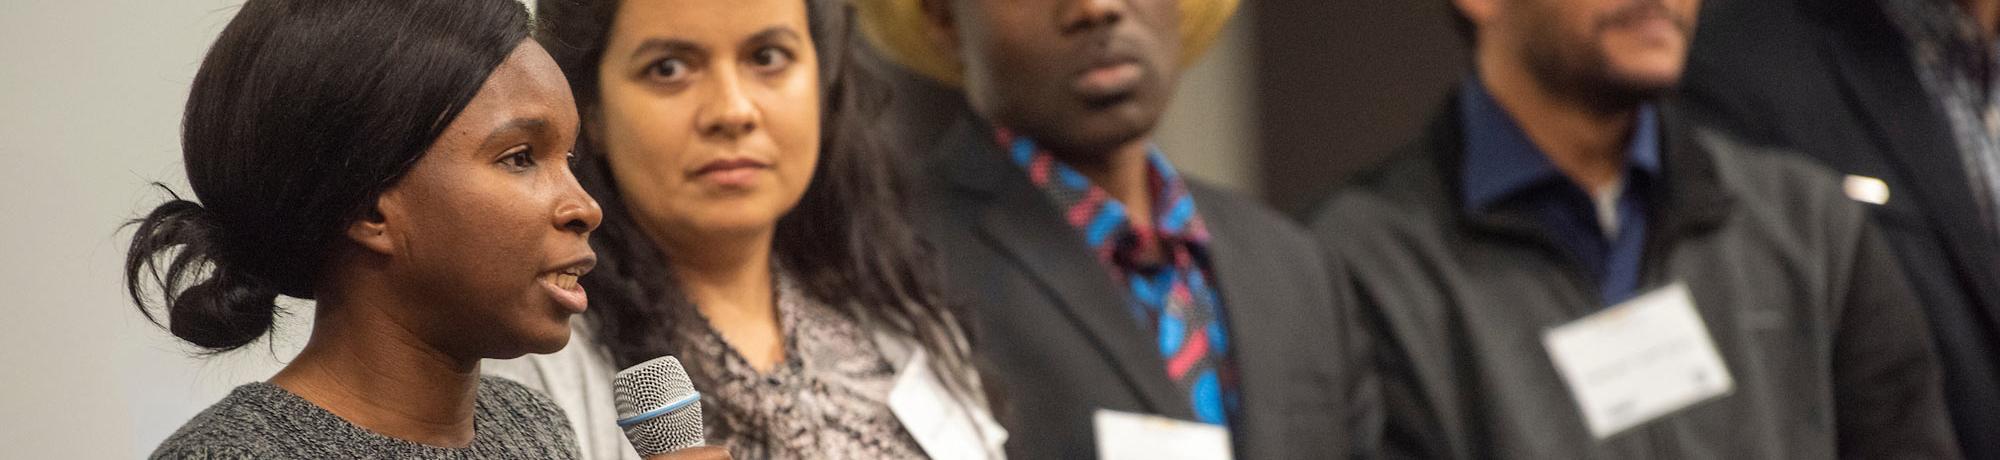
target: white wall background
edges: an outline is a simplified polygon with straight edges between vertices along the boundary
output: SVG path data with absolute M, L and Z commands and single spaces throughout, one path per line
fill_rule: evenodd
M 141 215 L 165 197 L 147 183 L 159 180 L 186 194 L 177 134 L 187 88 L 206 49 L 234 13 L 241 0 L 5 0 L 0 15 L 0 217 L 0 232 L 0 362 L 0 458 L 139 458 L 186 420 L 239 384 L 268 377 L 302 344 L 310 307 L 294 302 L 276 337 L 225 356 L 201 360 L 161 329 L 147 322 L 123 295 L 120 272 L 129 235 L 119 225 Z M 1255 190 L 1248 67 L 1250 47 L 1240 19 L 1207 61 L 1189 73 L 1162 130 L 1161 143 L 1183 170 L 1242 190 Z
M 238 2 L 215 0 L 9 0 L 0 14 L 0 188 L 0 215 L 10 218 L 0 235 L 0 286 L 4 286 L 0 324 L 0 458 L 141 458 L 188 418 L 238 384 L 268 376 L 280 364 L 265 344 L 217 359 L 197 360 L 163 331 L 146 322 L 122 293 L 120 269 L 129 232 L 119 232 L 120 223 L 150 209 L 163 196 L 145 184 L 158 179 L 185 193 L 178 141 L 180 114 L 190 82 L 205 49 L 233 15 Z M 280 340 L 279 354 L 293 354 L 298 340 Z M 304 332 L 303 326 L 287 325 L 285 332 Z
M 1168 111 L 1156 131 L 1156 140 L 1163 152 L 1178 169 L 1215 185 L 1253 196 L 1260 191 L 1259 164 L 1260 155 L 1256 116 L 1254 36 L 1250 26 L 1254 22 L 1249 16 L 1254 0 L 1250 0 L 1229 23 L 1218 41 L 1201 61 L 1184 73 Z

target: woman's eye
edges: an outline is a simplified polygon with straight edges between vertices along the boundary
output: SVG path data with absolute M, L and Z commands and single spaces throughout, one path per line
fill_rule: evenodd
M 522 149 L 512 153 L 501 159 L 501 163 L 510 168 L 516 170 L 525 170 L 534 167 L 536 163 L 533 157 L 533 152 L 528 149 Z
M 776 47 L 765 47 L 754 52 L 751 60 L 754 67 L 768 71 L 782 70 L 791 64 L 793 57 L 789 51 Z
M 647 68 L 647 73 L 649 77 L 663 80 L 676 80 L 684 77 L 689 71 L 688 65 L 683 61 L 677 58 L 667 58 L 655 62 Z

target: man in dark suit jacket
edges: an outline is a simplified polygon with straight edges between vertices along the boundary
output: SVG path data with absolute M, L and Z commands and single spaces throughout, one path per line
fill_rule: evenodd
M 1968 458 L 2000 458 L 2000 332 L 2000 241 L 1983 216 L 1975 190 L 1986 185 L 1971 179 L 1946 108 L 1952 102 L 1927 86 L 1913 57 L 1912 34 L 1900 20 L 1919 19 L 1910 11 L 1890 11 L 1890 7 L 1938 7 L 1937 13 L 1953 12 L 1951 0 L 1913 0 L 1894 6 L 1887 0 L 1762 0 L 1715 2 L 1703 13 L 1683 89 L 1687 107 L 1753 141 L 1788 147 L 1846 174 L 1850 195 L 1867 202 L 1927 312 L 1941 360 L 1947 403 L 1959 442 Z M 1986 26 L 1984 55 L 1993 56 L 1991 22 Z M 1983 23 L 1965 15 L 1961 22 Z
M 1372 397 L 1363 379 L 1365 341 L 1351 331 L 1334 271 L 1299 227 L 1260 204 L 1179 176 L 1150 140 L 1179 73 L 1209 42 L 1233 9 L 1234 1 L 1132 2 L 1048 0 L 861 1 L 864 28 L 893 60 L 934 79 L 962 88 L 973 108 L 925 157 L 916 224 L 944 262 L 950 299 L 971 309 L 980 354 L 997 372 L 991 381 L 1009 434 L 1008 453 L 1015 458 L 1094 458 L 1106 444 L 1131 443 L 1104 430 L 1106 411 L 1158 415 L 1198 424 L 1197 432 L 1227 431 L 1229 442 L 1215 445 L 1239 458 L 1335 458 L 1368 451 Z M 1148 441 L 1169 446 L 1180 438 Z

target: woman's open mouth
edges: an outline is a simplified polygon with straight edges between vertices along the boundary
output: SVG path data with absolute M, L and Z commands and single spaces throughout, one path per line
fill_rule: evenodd
M 579 262 L 570 264 L 559 270 L 546 273 L 539 278 L 541 282 L 555 300 L 569 312 L 580 314 L 587 309 L 587 295 L 583 287 L 579 284 L 580 277 L 588 273 L 594 265 L 595 258 L 591 257 Z

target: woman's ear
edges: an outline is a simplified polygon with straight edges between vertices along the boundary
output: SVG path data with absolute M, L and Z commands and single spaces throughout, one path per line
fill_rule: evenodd
M 393 234 L 393 225 L 397 223 L 391 216 L 399 216 L 400 203 L 399 194 L 392 189 L 379 195 L 373 204 L 364 211 L 360 217 L 349 223 L 346 232 L 347 237 L 366 250 L 383 255 L 393 254 L 397 248 L 397 241 Z

